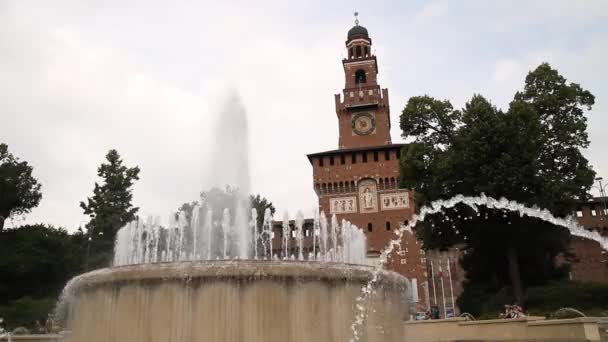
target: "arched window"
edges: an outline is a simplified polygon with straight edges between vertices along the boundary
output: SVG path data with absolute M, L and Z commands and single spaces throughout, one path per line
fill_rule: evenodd
M 340 192 L 344 192 L 344 184 L 345 183 L 341 182 L 339 184 L 339 190 Z
M 357 46 L 356 49 L 356 57 L 361 57 L 362 53 L 361 48 L 361 46 Z
M 389 221 L 387 221 L 386 224 L 386 231 L 391 231 L 391 226 Z
M 368 223 L 367 228 L 368 232 L 372 232 L 373 231 L 373 227 L 372 223 Z
M 369 48 L 366 46 L 364 49 L 364 55 L 367 57 L 369 54 Z
M 366 83 L 366 74 L 364 70 L 360 69 L 355 72 L 355 83 L 357 84 Z
M 353 58 L 353 49 L 352 46 L 349 50 L 349 58 Z

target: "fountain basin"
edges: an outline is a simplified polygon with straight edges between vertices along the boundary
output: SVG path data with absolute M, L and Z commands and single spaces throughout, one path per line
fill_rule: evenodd
M 142 264 L 108 268 L 84 274 L 72 280 L 66 288 L 66 304 L 68 308 L 68 327 L 72 330 L 71 341 L 77 342 L 140 341 L 144 342 L 191 341 L 221 342 L 228 341 L 268 342 L 301 341 L 349 341 L 353 336 L 351 326 L 357 316 L 356 299 L 361 293 L 361 288 L 371 279 L 374 269 L 368 266 L 331 263 L 263 261 L 199 261 L 193 262 Z M 380 271 L 374 293 L 362 303 L 367 306 L 367 318 L 359 330 L 360 341 L 401 341 L 403 337 L 403 322 L 408 316 L 409 280 L 393 272 Z

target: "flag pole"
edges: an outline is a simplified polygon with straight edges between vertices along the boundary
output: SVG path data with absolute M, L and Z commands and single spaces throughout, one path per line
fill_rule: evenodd
M 446 305 L 445 297 L 444 282 L 443 278 L 441 262 L 439 264 L 439 270 L 440 280 L 442 292 L 442 297 L 444 312 L 444 319 L 448 317 L 446 317 L 447 312 Z
M 454 315 L 456 315 L 454 300 L 453 286 L 452 279 L 451 268 L 450 263 L 450 259 L 448 255 L 448 274 L 449 278 L 450 290 L 452 306 L 452 310 L 454 311 Z
M 437 304 L 436 290 L 435 277 L 434 268 L 433 264 L 433 260 L 431 260 L 431 275 L 433 287 L 433 290 L 434 302 L 436 306 Z

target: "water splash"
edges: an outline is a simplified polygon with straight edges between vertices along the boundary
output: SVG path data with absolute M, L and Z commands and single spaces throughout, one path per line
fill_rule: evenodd
M 579 225 L 577 221 L 571 217 L 564 219 L 553 216 L 549 210 L 534 207 L 530 208 L 518 202 L 509 200 L 503 197 L 498 200 L 481 193 L 481 195 L 472 197 L 462 195 L 458 195 L 446 200 L 438 200 L 431 203 L 427 206 L 421 208 L 419 214 L 413 216 L 409 223 L 400 227 L 395 232 L 396 237 L 388 242 L 386 246 L 382 251 L 379 258 L 379 265 L 375 269 L 369 282 L 362 288 L 361 293 L 357 298 L 355 306 L 357 311 L 355 321 L 351 324 L 352 335 L 350 342 L 359 341 L 359 328 L 365 321 L 367 314 L 368 306 L 364 304 L 374 292 L 374 287 L 378 279 L 378 275 L 383 266 L 388 260 L 392 252 L 397 248 L 401 248 L 401 243 L 403 235 L 406 231 L 410 231 L 415 227 L 418 222 L 423 222 L 428 215 L 439 213 L 447 209 L 453 208 L 459 204 L 466 205 L 478 213 L 480 205 L 492 209 L 506 210 L 519 213 L 520 217 L 526 216 L 540 219 L 556 226 L 567 228 L 571 235 L 588 239 L 598 242 L 604 250 L 608 250 L 608 238 L 603 237 L 596 231 L 590 231 Z
M 253 247 L 249 254 L 242 254 L 238 245 L 243 243 L 243 230 L 239 227 L 238 210 L 237 217 L 233 218 L 229 209 L 222 210 L 222 216 L 217 222 L 213 222 L 213 211 L 197 206 L 189 221 L 185 212 L 173 213 L 169 215 L 168 226 L 160 225 L 160 219 L 150 217 L 145 221 L 141 219 L 131 222 L 117 232 L 113 266 L 167 262 L 240 259 L 260 259 L 264 260 L 279 259 L 288 260 L 290 259 L 358 264 L 366 264 L 367 242 L 363 231 L 344 219 L 340 224 L 334 215 L 331 222 L 331 236 L 327 234 L 328 225 L 323 212 L 315 214 L 313 220 L 307 223 L 302 213 L 298 212 L 295 221 L 290 221 L 287 212 L 275 235 L 270 209 L 265 210 L 262 228 L 257 226 L 258 212 L 251 208 L 251 219 L 248 224 L 249 230 L 245 236 L 252 240 L 244 242 Z

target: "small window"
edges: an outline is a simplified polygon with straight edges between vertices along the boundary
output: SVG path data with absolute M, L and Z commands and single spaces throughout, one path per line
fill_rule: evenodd
M 349 94 L 349 97 L 352 97 L 350 98 L 354 97 L 354 92 L 351 91 Z
M 367 152 L 364 152 L 362 155 L 362 159 L 363 163 L 367 163 Z
M 579 211 L 576 211 L 576 216 L 580 218 L 581 217 L 583 217 L 583 212 L 581 210 L 577 210 Z
M 595 209 L 592 209 L 591 212 L 591 216 L 595 217 L 596 215 L 597 214 Z
M 426 258 L 425 257 L 421 257 L 421 259 L 420 257 L 421 263 L 425 264 L 426 262 Z
M 390 231 L 391 229 L 390 221 L 389 223 L 387 220 L 386 225 L 386 231 Z
M 324 166 L 324 158 L 322 157 L 320 158 L 319 159 L 319 166 L 322 167 Z
M 330 165 L 332 165 L 333 167 L 334 163 L 334 157 L 332 156 L 330 156 Z
M 388 160 L 386 161 L 390 160 L 390 151 L 386 150 L 385 153 L 385 160 Z
M 372 223 L 368 223 L 367 228 L 368 232 L 372 232 L 373 231 L 373 227 Z
M 355 84 L 359 84 L 366 83 L 366 74 L 364 70 L 360 69 L 355 72 Z
M 352 164 L 356 164 L 357 162 L 357 154 L 355 153 L 354 152 L 351 156 L 351 162 Z
M 368 92 L 368 95 L 371 95 L 369 96 L 373 95 L 373 90 L 370 89 Z
M 378 151 L 374 151 L 373 154 L 374 162 L 378 162 Z
M 403 265 L 407 264 L 407 260 L 404 258 L 402 259 L 400 259 L 401 266 L 402 265 Z
M 343 153 L 341 156 L 340 154 L 340 159 L 341 165 L 344 165 L 345 163 L 345 156 Z

